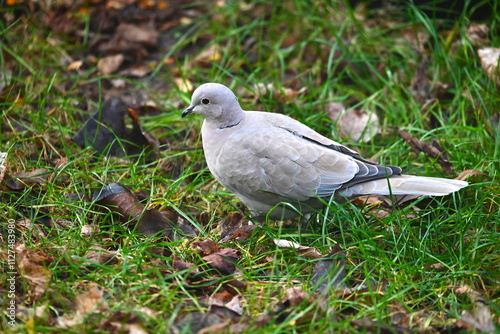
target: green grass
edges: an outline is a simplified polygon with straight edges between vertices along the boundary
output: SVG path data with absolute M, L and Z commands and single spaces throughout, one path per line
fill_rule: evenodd
M 497 118 L 500 107 L 498 88 L 482 69 L 474 47 L 466 38 L 467 19 L 462 16 L 448 31 L 439 28 L 442 22 L 412 7 L 400 18 L 374 20 L 357 16 L 343 4 L 320 5 L 303 0 L 289 0 L 278 6 L 269 1 L 230 2 L 226 5 L 199 9 L 189 24 L 180 24 L 168 30 L 174 41 L 168 49 L 159 49 L 154 60 L 147 60 L 154 72 L 141 79 L 124 78 L 126 85 L 119 94 L 152 100 L 162 114 L 141 115 L 141 126 L 162 142 L 160 159 L 149 163 L 109 158 L 94 158 L 92 148 L 82 149 L 69 140 L 91 114 L 99 108 L 111 90 L 109 80 L 119 75 L 99 76 L 89 55 L 88 12 L 72 17 L 84 36 L 64 35 L 38 25 L 44 11 L 17 17 L 0 24 L 1 78 L 6 84 L 0 94 L 1 117 L 0 150 L 8 153 L 7 168 L 9 175 L 46 167 L 52 174 L 45 186 L 29 186 L 17 192 L 2 192 L 0 204 L 4 242 L 6 221 L 30 218 L 45 233 L 44 237 L 17 224 L 16 241 L 50 259 L 41 266 L 51 270 L 45 291 L 33 299 L 33 286 L 20 276 L 16 282 L 17 306 L 25 314 L 16 320 L 18 327 L 10 328 L 3 313 L 1 329 L 16 333 L 32 332 L 91 333 L 109 332 L 103 324 L 106 320 L 137 324 L 149 332 L 167 332 L 189 313 L 207 313 L 207 298 L 225 291 L 233 276 L 208 275 L 214 281 L 188 285 L 189 270 L 177 271 L 157 261 L 171 262 L 174 256 L 203 268 L 190 240 L 166 241 L 133 233 L 115 216 L 90 202 L 93 192 L 112 182 L 119 182 L 134 192 L 143 191 L 145 207 L 173 211 L 202 230 L 199 239 L 220 240 L 220 223 L 239 207 L 239 200 L 214 181 L 205 166 L 199 135 L 202 119 L 195 117 L 181 118 L 181 110 L 189 104 L 191 92 L 182 92 L 174 83 L 173 77 L 185 78 L 197 86 L 205 82 L 221 82 L 235 90 L 244 109 L 286 113 L 329 137 L 334 126 L 325 111 L 325 104 L 339 101 L 347 107 L 370 110 L 378 113 L 384 131 L 368 143 L 344 143 L 368 157 L 375 157 L 382 163 L 402 166 L 407 174 L 448 177 L 434 160 L 422 154 L 414 154 L 397 132 L 397 127 L 428 143 L 435 137 L 448 152 L 457 173 L 473 168 L 486 174 L 469 178 L 471 185 L 457 194 L 391 210 L 384 218 L 376 216 L 369 205 L 330 204 L 326 210 L 313 216 L 307 232 L 295 224 L 269 222 L 256 228 L 250 238 L 221 245 L 239 250 L 238 279 L 248 285 L 245 289 L 235 287 L 244 306 L 240 320 L 246 333 L 369 332 L 396 331 L 396 316 L 410 317 L 400 326 L 438 331 L 453 327 L 463 311 L 478 307 L 469 296 L 455 291 L 466 284 L 486 298 L 497 327 L 500 316 L 500 135 Z M 312 296 L 278 314 L 287 288 L 298 286 L 312 295 L 311 272 L 317 260 L 274 245 L 275 238 L 292 240 L 327 255 L 337 244 L 346 252 L 345 285 L 354 290 L 343 295 L 335 289 L 327 297 Z M 88 292 L 93 284 L 101 287 L 107 306 L 86 316 L 83 322 L 62 330 L 55 319 L 63 316 L 74 317 L 76 296 Z M 441 83 L 448 85 L 443 95 L 425 108 L 412 93 L 412 80 L 424 54 L 429 61 L 427 75 L 431 89 Z M 107 264 L 92 263 L 85 256 L 95 245 L 120 252 L 115 261 Z M 429 37 L 420 52 L 402 37 L 404 32 L 419 30 Z M 197 54 L 213 45 L 219 46 L 220 59 L 203 65 L 194 61 Z M 488 19 L 490 46 L 499 45 L 499 10 Z M 287 101 L 275 95 L 289 87 L 306 91 Z M 259 99 L 254 99 L 258 83 L 271 83 L 275 92 L 259 92 Z M 68 59 L 85 61 L 79 72 L 67 70 Z M 95 225 L 100 229 L 89 237 L 80 235 L 84 225 Z M 69 160 L 62 168 L 55 168 L 52 160 L 64 157 Z M 367 329 L 359 328 L 356 321 L 373 321 Z M 44 316 L 32 316 L 34 310 L 45 307 Z M 13 18 L 12 9 L 2 8 L 2 14 Z M 6 284 L 0 285 L 0 295 L 6 295 Z M 173 252 L 158 254 L 155 248 Z M 172 57 L 172 66 L 162 62 Z M 1 300 L 3 311 L 8 299 Z

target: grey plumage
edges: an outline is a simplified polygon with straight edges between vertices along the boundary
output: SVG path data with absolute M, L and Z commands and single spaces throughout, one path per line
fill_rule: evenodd
M 223 85 L 215 83 L 206 83 L 197 88 L 193 94 L 191 104 L 183 113 L 183 117 L 194 112 L 205 117 L 202 129 L 202 138 L 205 157 L 210 171 L 219 182 L 238 197 L 249 208 L 253 215 L 266 214 L 280 203 L 290 203 L 295 209 L 285 204 L 270 212 L 270 217 L 276 219 L 289 219 L 322 208 L 323 202 L 318 198 L 324 198 L 327 202 L 333 194 L 335 201 L 343 201 L 347 198 L 370 194 L 389 195 L 422 195 L 443 196 L 465 187 L 468 183 L 463 181 L 439 178 L 401 175 L 401 168 L 396 166 L 383 166 L 364 159 L 356 152 L 336 142 L 321 135 L 305 125 L 287 116 L 275 113 L 254 111 L 244 111 L 232 91 Z

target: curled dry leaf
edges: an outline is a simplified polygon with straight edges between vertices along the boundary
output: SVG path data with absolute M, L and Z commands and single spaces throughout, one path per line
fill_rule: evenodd
M 205 313 L 195 312 L 191 312 L 176 320 L 174 324 L 177 330 L 177 333 L 195 333 L 199 334 L 208 333 L 222 333 L 229 324 L 216 314 L 209 312 Z
M 203 256 L 205 256 L 221 250 L 221 247 L 214 241 L 210 239 L 203 239 L 205 240 L 197 241 L 193 242 L 192 245 L 197 253 Z
M 81 60 L 77 60 L 79 61 L 74 61 L 69 64 L 66 68 L 69 71 L 75 71 L 79 70 L 82 65 L 83 65 L 83 61 Z
M 149 52 L 147 49 L 156 46 L 157 43 L 158 33 L 153 25 L 148 23 L 147 24 L 139 25 L 124 23 L 120 23 L 113 36 L 110 40 L 102 43 L 98 46 L 97 50 L 102 53 L 107 54 L 126 54 L 129 56 L 133 56 L 137 59 L 141 59 L 147 56 Z
M 482 179 L 487 178 L 488 178 L 488 175 L 485 173 L 481 171 L 473 169 L 469 169 L 461 172 L 456 178 L 458 180 L 466 180 L 472 177 L 477 176 L 481 177 Z
M 29 287 L 27 294 L 29 299 L 29 303 L 33 303 L 39 300 L 46 291 L 51 278 L 51 270 L 47 268 L 54 259 L 41 250 L 37 250 L 26 248 L 24 244 L 16 244 L 14 248 L 16 255 L 17 268 L 20 275 L 22 277 Z
M 345 287 L 342 283 L 346 276 L 346 264 L 347 256 L 340 246 L 337 246 L 330 254 L 316 262 L 312 272 L 312 276 L 310 284 L 322 295 L 326 295 L 335 289 L 344 289 Z
M 119 253 L 118 251 L 111 251 L 104 248 L 99 245 L 93 245 L 91 249 L 85 254 L 85 258 L 89 260 L 90 261 L 95 262 L 102 265 L 103 264 L 109 263 L 110 264 L 116 262 L 116 255 L 120 254 Z
M 476 304 L 475 309 L 471 311 L 467 310 L 462 310 L 460 320 L 457 321 L 456 326 L 460 328 L 464 328 L 467 330 L 475 330 L 486 333 L 495 333 L 495 327 L 490 308 L 488 305 L 490 302 L 482 295 L 467 285 L 460 287 L 454 291 L 458 294 L 467 294 L 472 302 Z
M 361 110 L 362 111 L 352 109 L 342 115 L 337 122 L 337 129 L 339 132 L 341 138 L 353 141 L 358 141 L 360 140 L 365 143 L 370 141 L 376 135 L 381 132 L 381 129 L 378 116 L 372 112 Z
M 225 248 L 206 256 L 202 258 L 211 268 L 216 270 L 219 274 L 224 275 L 229 275 L 233 274 L 236 268 L 236 263 L 240 255 L 240 251 L 230 248 Z
M 35 185 L 43 187 L 47 184 L 47 181 L 52 174 L 50 169 L 41 168 L 28 172 L 23 172 L 15 174 L 12 178 L 8 180 L 6 184 L 10 189 L 15 190 L 20 190 Z
M 0 183 L 3 181 L 6 170 L 6 160 L 8 155 L 7 152 L 0 152 Z
M 108 185 L 93 195 L 93 200 L 99 204 L 107 207 L 110 211 L 118 213 L 123 223 L 130 224 L 136 227 L 136 231 L 150 236 L 154 235 L 161 232 L 171 240 L 180 239 L 176 232 L 173 223 L 167 219 L 159 211 L 152 209 L 146 209 L 139 201 L 136 196 L 131 193 L 127 188 L 117 183 L 113 183 Z
M 41 224 L 33 223 L 31 219 L 25 218 L 26 219 L 21 219 L 16 221 L 16 226 L 21 226 L 25 228 L 30 232 L 32 236 L 37 238 L 39 239 L 43 239 L 47 238 L 45 233 L 42 229 Z
M 283 239 L 273 239 L 273 241 L 278 247 L 282 248 L 295 249 L 299 254 L 301 256 L 312 258 L 320 258 L 324 256 L 324 255 L 319 252 L 318 250 L 313 247 L 304 246 L 292 241 L 287 240 Z
M 254 103 L 264 96 L 271 94 L 273 99 L 279 101 L 283 103 L 288 103 L 295 100 L 298 95 L 302 94 L 307 91 L 307 87 L 303 87 L 299 90 L 293 90 L 295 89 L 285 87 L 277 88 L 271 83 L 267 84 L 261 83 L 257 83 L 254 87 L 255 94 L 254 99 Z M 295 102 L 298 104 L 298 101 Z
M 488 36 L 489 31 L 489 27 L 485 24 L 483 24 L 471 23 L 469 27 L 467 28 L 466 32 L 466 36 L 469 41 L 473 46 L 478 47 L 486 45 L 490 43 Z
M 233 295 L 227 292 L 222 293 L 218 293 L 210 297 L 207 304 L 211 307 L 214 306 L 227 308 L 229 310 L 241 316 L 243 313 L 243 308 L 241 305 L 238 295 Z
M 99 73 L 103 75 L 107 75 L 116 72 L 123 63 L 125 58 L 123 54 L 117 54 L 113 55 L 105 56 L 98 61 L 97 66 Z
M 89 224 L 91 225 L 83 225 L 81 229 L 80 235 L 85 238 L 89 238 L 101 230 L 99 228 L 98 226 L 94 224 Z
M 398 129 L 398 132 L 403 139 L 408 143 L 414 152 L 418 154 L 418 153 L 422 152 L 429 156 L 429 157 L 433 159 L 437 159 L 437 161 L 443 169 L 445 173 L 450 174 L 454 173 L 454 169 L 453 164 L 449 161 L 448 154 L 440 144 L 438 140 L 436 139 L 433 140 L 432 145 L 430 145 L 413 137 L 408 133 L 404 130 Z
M 174 78 L 174 81 L 176 85 L 181 92 L 188 93 L 193 91 L 194 87 L 192 83 L 188 79 L 182 78 L 176 77 L 178 78 Z
M 103 154 L 120 157 L 127 156 L 135 158 L 145 153 L 147 159 L 154 159 L 156 150 L 158 143 L 153 137 L 146 132 L 142 130 L 137 113 L 133 109 L 129 109 L 125 102 L 120 97 L 112 97 L 103 104 L 102 108 L 89 118 L 73 137 L 72 140 L 82 148 L 92 146 L 99 154 Z M 125 123 L 128 115 L 132 122 L 132 129 L 128 129 Z
M 68 328 L 78 324 L 82 323 L 86 317 L 90 313 L 100 313 L 109 309 L 109 307 L 105 300 L 103 300 L 103 295 L 104 293 L 102 288 L 95 284 L 93 284 L 89 287 L 88 292 L 79 294 L 75 298 L 75 307 L 76 309 L 74 314 L 68 314 L 61 316 L 56 319 L 57 323 L 57 327 L 62 328 Z
M 101 320 L 99 324 L 98 329 L 102 330 L 107 333 L 115 333 L 138 334 L 146 334 L 150 333 L 142 328 L 141 324 L 143 320 L 135 311 L 116 311 L 110 316 L 106 319 Z M 145 314 L 149 317 L 154 318 L 153 315 L 154 315 L 153 311 L 144 307 L 138 310 L 139 312 Z M 146 312 L 140 312 L 140 311 L 146 308 Z
M 495 82 L 500 86 L 500 69 L 499 64 L 500 52 L 500 48 L 486 47 L 480 49 L 477 51 L 481 62 L 481 66 L 491 80 Z
M 128 77 L 142 78 L 152 72 L 152 71 L 151 67 L 145 64 L 138 64 L 134 66 L 131 66 L 119 72 L 120 75 Z M 125 81 L 123 81 L 123 84 L 115 79 L 114 86 L 118 83 L 121 85 L 115 86 L 121 88 L 125 87 Z
M 241 213 L 237 212 L 229 214 L 222 224 L 221 240 L 218 242 L 221 243 L 227 242 L 232 239 L 236 239 L 238 240 L 243 239 L 251 235 L 256 226 L 254 225 L 249 225 L 249 222 L 245 222 L 244 217 Z
M 219 60 L 222 58 L 221 47 L 217 44 L 213 44 L 208 47 L 208 48 L 204 50 L 200 53 L 190 62 L 192 66 L 197 67 L 205 65 L 209 65 L 208 64 Z

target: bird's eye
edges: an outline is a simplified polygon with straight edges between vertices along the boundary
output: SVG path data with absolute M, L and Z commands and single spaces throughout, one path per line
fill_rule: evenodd
M 202 104 L 207 105 L 210 103 L 210 100 L 206 98 L 203 98 L 201 101 Z

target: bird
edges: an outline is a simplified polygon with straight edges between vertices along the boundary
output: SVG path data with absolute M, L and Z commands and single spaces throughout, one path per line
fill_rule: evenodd
M 249 210 L 251 217 L 260 220 L 268 217 L 274 220 L 287 220 L 311 214 L 320 210 L 331 200 L 343 203 L 353 198 L 365 195 L 418 195 L 443 196 L 455 192 L 469 184 L 464 181 L 444 178 L 404 175 L 401 168 L 397 166 L 379 164 L 361 157 L 359 153 L 339 143 L 320 134 L 301 122 L 281 113 L 243 110 L 235 94 L 225 85 L 218 83 L 206 83 L 201 85 L 193 92 L 190 105 L 182 112 L 182 118 L 192 114 L 198 114 L 204 117 L 201 133 L 204 154 L 208 168 L 216 180 L 227 189 L 236 195 Z

